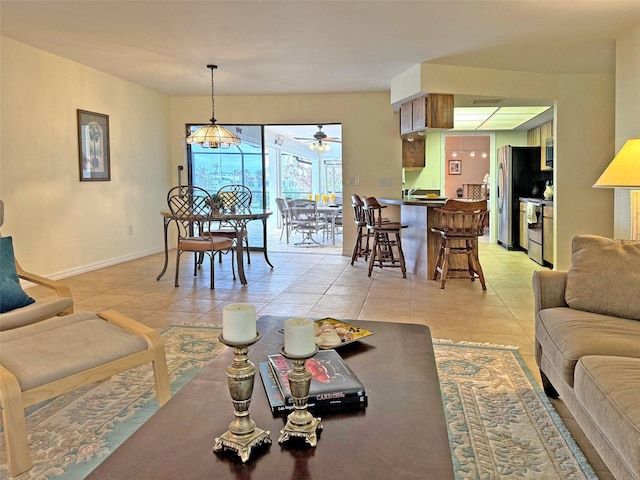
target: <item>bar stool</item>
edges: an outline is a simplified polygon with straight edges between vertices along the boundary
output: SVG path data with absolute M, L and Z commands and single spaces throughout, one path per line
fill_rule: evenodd
M 439 273 L 441 277 L 441 289 L 445 288 L 446 278 L 469 278 L 474 282 L 476 277 L 479 278 L 483 291 L 486 291 L 485 280 L 478 256 L 477 249 L 477 237 L 483 235 L 488 220 L 487 201 L 467 201 L 448 199 L 442 208 L 433 209 L 437 216 L 437 227 L 431 227 L 432 232 L 441 233 L 441 243 L 432 280 L 436 281 Z M 453 255 L 465 255 L 467 259 L 464 268 L 450 265 Z
M 384 221 L 382 217 L 382 209 L 387 207 L 379 204 L 375 197 L 365 197 L 363 200 L 365 207 L 367 230 L 374 240 L 370 251 L 368 276 L 370 277 L 374 266 L 382 268 L 387 267 L 400 268 L 402 273 L 403 278 L 406 278 L 406 269 L 404 256 L 402 248 L 400 231 L 407 226 L 397 222 Z
M 369 240 L 370 236 L 368 231 L 364 207 L 364 203 L 359 195 L 353 193 L 352 198 L 352 205 L 354 212 L 354 221 L 356 225 L 356 238 L 351 258 L 351 266 L 359 257 L 364 257 L 365 261 L 368 259 L 369 249 Z

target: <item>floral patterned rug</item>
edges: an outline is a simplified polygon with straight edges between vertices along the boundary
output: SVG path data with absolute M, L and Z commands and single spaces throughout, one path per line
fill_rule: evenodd
M 26 417 L 31 454 L 34 466 L 28 471 L 14 478 L 19 480 L 34 479 L 56 479 L 73 480 L 85 477 L 158 409 L 155 392 L 152 367 L 148 364 L 118 375 L 104 382 L 87 386 L 28 409 Z M 226 347 L 217 341 L 221 328 L 201 326 L 180 325 L 167 327 L 161 334 L 164 340 L 172 394 L 178 391 Z M 0 478 L 9 478 L 3 431 L 0 435 Z
M 444 403 L 456 479 L 492 480 L 497 479 L 598 479 L 542 391 L 537 384 L 515 348 L 434 340 L 434 347 Z M 142 366 L 99 384 L 90 385 L 31 408 L 27 411 L 27 425 L 34 468 L 15 478 L 19 480 L 50 479 L 78 480 L 85 477 L 158 409 L 155 397 L 153 372 L 150 366 Z M 181 325 L 169 327 L 162 332 L 166 350 L 172 393 L 176 393 L 226 347 L 217 341 L 221 328 Z M 0 434 L 0 478 L 8 478 L 4 437 Z
M 434 348 L 441 387 L 456 479 L 545 479 L 597 479 L 596 475 L 515 348 L 450 342 L 445 340 L 434 340 Z

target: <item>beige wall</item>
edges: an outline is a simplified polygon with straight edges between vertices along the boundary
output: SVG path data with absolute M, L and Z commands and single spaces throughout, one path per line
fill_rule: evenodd
M 401 143 L 398 131 L 398 115 L 393 113 L 389 100 L 388 92 L 376 93 L 321 95 L 262 96 L 254 97 L 249 96 L 215 97 L 216 117 L 219 123 L 230 124 L 283 124 L 342 123 L 343 177 L 345 181 L 343 199 L 350 206 L 350 196 L 354 193 L 384 197 L 401 195 Z M 207 123 L 210 116 L 210 97 L 172 97 L 171 102 L 171 155 L 172 171 L 177 171 L 177 166 L 185 164 L 186 155 L 185 138 L 185 123 Z M 343 251 L 350 255 L 355 237 L 355 230 L 352 213 L 347 206 L 345 210 L 345 221 Z M 358 187 L 346 185 L 348 177 L 359 177 L 360 183 Z M 392 186 L 380 186 L 380 178 L 392 178 Z
M 616 44 L 616 87 L 615 110 L 615 151 L 618 152 L 628 138 L 640 138 L 640 96 L 639 92 L 640 78 L 640 24 L 619 38 Z M 615 205 L 614 234 L 616 238 L 631 238 L 631 214 L 629 189 L 615 189 Z
M 5 202 L 5 222 L 1 234 L 13 236 L 16 252 L 24 268 L 41 274 L 59 277 L 159 251 L 162 247 L 160 210 L 165 202 L 169 171 L 169 100 L 166 96 L 84 66 L 0 36 L 1 50 L 0 198 Z M 110 122 L 111 182 L 79 182 L 76 108 L 107 114 Z M 128 235 L 129 224 L 135 235 Z

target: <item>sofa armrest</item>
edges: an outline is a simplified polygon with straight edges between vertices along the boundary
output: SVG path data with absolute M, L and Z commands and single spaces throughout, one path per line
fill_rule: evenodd
M 535 307 L 534 312 L 536 316 L 540 310 L 555 307 L 567 307 L 565 300 L 565 290 L 567 275 L 568 271 L 535 271 L 532 278 L 532 282 L 534 294 Z
M 72 295 L 69 287 L 62 283 L 54 280 L 49 279 L 33 273 L 25 271 L 16 260 L 16 268 L 19 279 L 20 278 L 44 287 L 54 290 L 58 297 L 67 297 L 72 299 Z M 66 314 L 73 313 L 73 307 L 72 307 L 61 313 L 62 314 Z

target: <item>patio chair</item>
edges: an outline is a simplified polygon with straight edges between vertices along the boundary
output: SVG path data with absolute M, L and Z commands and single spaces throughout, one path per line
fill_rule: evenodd
M 286 243 L 289 244 L 289 240 L 291 231 L 291 215 L 288 204 L 286 199 L 278 197 L 275 200 L 278 210 L 280 214 L 280 219 L 282 223 L 282 228 L 280 238 L 280 242 L 284 234 L 286 233 Z
M 289 204 L 292 231 L 298 232 L 302 234 L 302 240 L 294 245 L 319 245 L 320 243 L 314 237 L 318 232 L 322 232 L 323 236 L 323 243 L 325 239 L 327 224 L 318 213 L 316 201 L 307 199 L 293 199 L 288 202 Z

